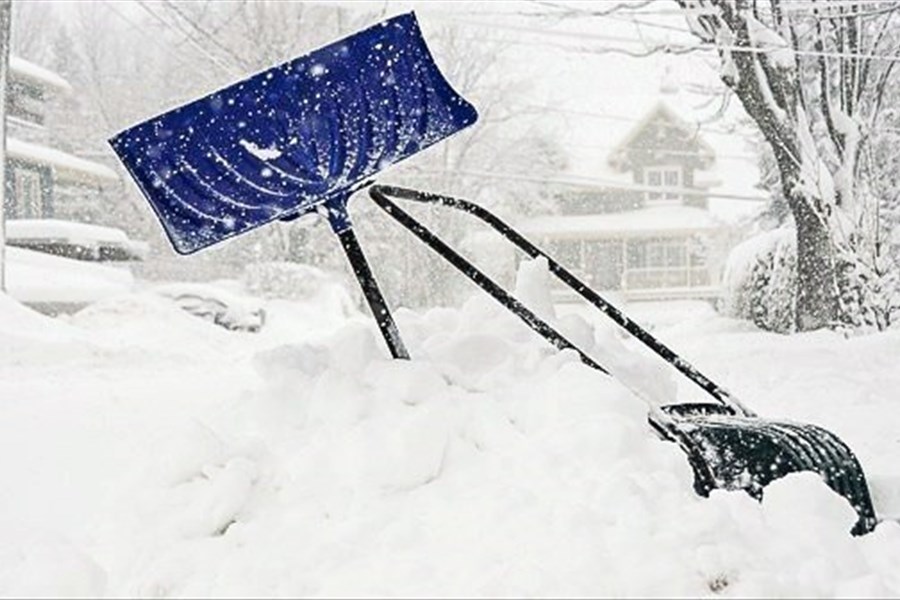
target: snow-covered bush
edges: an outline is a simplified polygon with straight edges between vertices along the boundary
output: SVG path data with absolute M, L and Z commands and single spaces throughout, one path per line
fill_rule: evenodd
M 886 253 L 875 260 L 875 267 L 843 256 L 839 256 L 837 281 L 839 293 L 838 299 L 841 304 L 842 327 L 858 331 L 879 331 L 887 329 L 897 319 L 897 315 L 900 310 L 900 276 L 896 257 Z
M 761 328 L 781 333 L 789 333 L 796 330 L 796 236 L 793 228 L 782 227 L 756 235 L 735 247 L 729 256 L 723 280 L 724 293 L 724 312 L 730 316 L 749 320 Z
M 749 320 L 763 329 L 781 333 L 796 332 L 796 288 L 797 284 L 796 257 L 796 239 L 793 227 L 781 227 L 752 237 L 735 247 L 729 256 L 723 281 L 724 293 L 724 313 L 733 317 Z M 837 328 L 858 331 L 874 331 L 888 328 L 900 312 L 900 277 L 888 261 L 894 259 L 884 256 L 878 273 L 864 264 L 839 255 L 837 285 L 841 319 L 832 325 Z

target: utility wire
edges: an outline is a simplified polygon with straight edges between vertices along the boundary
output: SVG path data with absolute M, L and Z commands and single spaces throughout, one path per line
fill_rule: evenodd
M 596 112 L 582 110 L 563 108 L 548 105 L 530 104 L 515 104 L 521 108 L 539 112 L 550 112 L 583 116 L 599 119 L 629 122 L 641 122 L 643 118 L 639 117 Z M 700 125 L 694 126 L 694 123 L 689 123 L 691 129 L 695 129 L 701 133 L 708 133 L 724 135 L 740 135 L 740 132 Z
M 542 0 L 529 0 L 533 4 L 553 8 L 564 13 L 569 13 L 575 11 L 586 16 L 597 16 L 601 17 L 610 15 L 624 11 L 637 11 L 651 4 L 656 0 L 644 0 L 640 2 L 622 2 L 601 10 L 593 9 L 585 9 L 554 2 Z
M 230 48 L 226 45 L 220 42 L 215 36 L 205 29 L 200 27 L 196 22 L 183 12 L 175 3 L 170 0 L 164 0 L 165 5 L 169 7 L 174 13 L 191 26 L 192 29 L 207 39 L 215 46 L 227 54 L 232 60 L 245 69 L 251 67 L 243 58 L 238 55 Z
M 711 192 L 701 188 L 668 187 L 644 185 L 576 175 L 560 176 L 545 176 L 530 174 L 509 173 L 463 169 L 455 169 L 451 172 L 436 170 L 412 170 L 402 171 L 402 176 L 424 176 L 435 175 L 445 177 L 459 176 L 480 179 L 489 179 L 513 181 L 525 181 L 539 183 L 592 188 L 602 187 L 622 190 L 655 193 L 669 193 L 743 201 L 763 202 L 768 199 L 766 195 L 755 196 L 736 194 Z
M 700 51 L 712 51 L 723 50 L 759 54 L 788 51 L 799 55 L 836 58 L 858 58 L 872 60 L 883 60 L 893 62 L 900 62 L 900 56 L 871 53 L 824 51 L 793 49 L 790 45 L 765 47 L 725 45 L 703 42 L 692 44 L 664 42 L 652 40 L 654 44 L 645 52 L 650 53 L 662 52 L 679 54 Z M 646 47 L 648 43 L 636 38 L 584 32 L 564 31 L 555 31 L 522 25 L 504 24 L 495 21 L 490 23 L 474 20 L 441 16 L 442 19 L 463 25 L 486 28 L 493 30 L 501 29 L 550 37 L 562 37 L 568 40 L 579 39 L 593 41 L 618 42 L 629 44 L 642 44 Z M 581 52 L 619 52 L 629 54 L 635 52 L 622 48 L 580 48 L 574 47 L 573 50 Z M 684 29 L 684 34 L 691 35 L 690 30 Z

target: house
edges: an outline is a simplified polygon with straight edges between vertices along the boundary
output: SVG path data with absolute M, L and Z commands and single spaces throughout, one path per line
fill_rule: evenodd
M 80 222 L 102 186 L 120 183 L 117 173 L 105 165 L 70 154 L 52 146 L 52 135 L 46 124 L 49 105 L 60 97 L 71 93 L 71 85 L 57 74 L 17 57 L 10 57 L 7 108 L 7 178 L 5 202 L 6 240 L 8 244 L 77 259 L 104 262 L 140 259 L 146 246 L 130 239 L 120 230 Z
M 79 215 L 95 199 L 102 186 L 119 183 L 119 176 L 109 167 L 74 155 L 53 146 L 53 136 L 47 125 L 50 104 L 72 91 L 70 85 L 57 74 L 17 57 L 10 57 L 7 97 L 6 182 L 4 209 L 7 248 L 5 253 L 6 291 L 16 299 L 40 311 L 52 314 L 77 310 L 98 299 L 132 289 L 133 277 L 129 270 L 116 265 L 122 261 L 140 259 L 146 246 L 129 238 L 121 230 L 80 222 Z
M 743 146 L 743 141 L 735 135 L 699 124 L 684 96 L 670 90 L 651 97 L 618 97 L 618 112 L 608 112 L 603 131 L 612 133 L 602 155 L 586 153 L 594 162 L 580 169 L 581 183 L 557 194 L 558 214 L 534 217 L 520 224 L 525 234 L 540 241 L 559 262 L 570 266 L 594 288 L 605 291 L 615 291 L 628 300 L 689 298 L 716 299 L 720 292 L 720 276 L 727 252 L 738 236 L 735 218 L 761 207 L 762 193 L 754 187 L 759 177 L 754 158 Z
M 77 212 L 78 204 L 90 197 L 91 191 L 102 185 L 118 182 L 119 178 L 115 171 L 99 163 L 81 158 L 53 147 L 51 133 L 46 126 L 49 103 L 61 95 L 71 93 L 71 87 L 67 81 L 55 73 L 17 57 L 11 57 L 9 67 L 7 105 L 7 178 L 5 204 L 5 214 L 8 219 L 70 218 Z

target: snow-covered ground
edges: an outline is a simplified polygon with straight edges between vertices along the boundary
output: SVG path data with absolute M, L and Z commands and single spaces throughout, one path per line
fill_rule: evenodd
M 7 261 L 6 266 L 7 289 L 12 296 L 21 302 L 38 304 L 85 305 L 111 295 L 125 293 L 134 286 L 134 278 L 128 268 L 67 258 L 23 248 L 7 247 L 5 251 Z
M 120 596 L 646 596 L 897 596 L 900 592 L 900 525 L 888 520 L 863 539 L 848 535 L 855 513 L 813 474 L 793 475 L 770 486 L 762 505 L 741 493 L 714 492 L 708 500 L 693 495 L 691 470 L 677 447 L 658 441 L 648 430 L 645 405 L 620 384 L 585 367 L 571 353 L 556 353 L 486 299 L 473 298 L 461 308 L 397 314 L 415 361 L 390 362 L 369 320 L 325 304 L 269 300 L 267 326 L 258 334 L 230 332 L 184 313 L 157 296 L 137 294 L 106 300 L 66 319 L 50 320 L 0 295 L 0 474 L 0 596 Z M 831 332 L 779 337 L 704 311 L 679 310 L 679 319 L 667 318 L 663 304 L 655 332 L 762 414 L 820 423 L 840 434 L 858 454 L 870 478 L 880 514 L 900 517 L 900 490 L 899 331 L 846 340 Z M 568 313 L 558 324 L 651 397 L 664 401 L 694 393 L 608 328 Z M 541 313 L 552 311 L 535 275 L 528 275 L 519 289 Z M 641 319 L 653 321 L 655 312 L 645 307 Z

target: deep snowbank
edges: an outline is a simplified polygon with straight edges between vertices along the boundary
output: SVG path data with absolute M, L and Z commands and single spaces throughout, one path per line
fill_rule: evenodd
M 277 328 L 253 335 L 224 332 L 200 320 L 182 322 L 158 306 L 142 303 L 80 315 L 65 327 L 97 345 L 144 353 L 143 365 L 99 354 L 92 366 L 59 370 L 51 385 L 38 379 L 44 370 L 4 365 L 25 382 L 0 381 L 0 435 L 12 449 L 0 457 L 7 478 L 5 496 L 0 496 L 0 594 L 152 596 L 299 595 L 337 596 L 702 595 L 831 596 L 900 594 L 900 526 L 888 522 L 863 539 L 849 537 L 854 511 L 812 474 L 794 475 L 770 486 L 762 505 L 739 493 L 716 493 L 708 500 L 693 495 L 690 469 L 676 446 L 656 441 L 645 422 L 646 406 L 621 385 L 581 365 L 572 353 L 554 353 L 515 320 L 479 297 L 458 310 L 400 311 L 399 322 L 416 361 L 390 362 L 367 320 L 352 319 L 337 327 L 299 318 L 316 312 L 275 306 Z M 607 329 L 593 329 L 575 316 L 558 324 L 606 359 L 651 401 L 672 399 L 673 380 L 632 353 Z M 726 355 L 739 350 L 758 352 L 780 342 L 758 333 L 735 333 L 728 321 L 708 321 L 708 338 L 675 331 L 692 353 L 700 345 Z M 537 311 L 552 315 L 538 274 L 526 274 L 518 289 Z M 815 336 L 783 342 L 801 364 L 826 347 Z M 750 367 L 739 382 L 743 389 L 758 389 Z M 823 413 L 835 402 L 821 386 L 818 396 Z M 880 377 L 888 366 L 872 357 L 870 375 Z M 16 308 L 0 305 L 0 339 L 7 334 L 3 314 Z M 110 336 L 124 327 L 129 339 Z
M 22 302 L 76 304 L 83 305 L 116 294 L 125 293 L 134 288 L 134 278 L 128 268 L 55 256 L 48 253 L 10 246 L 6 248 L 7 260 L 7 282 L 10 295 Z

